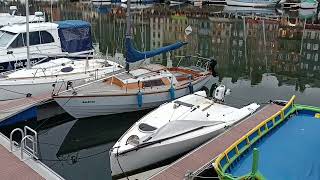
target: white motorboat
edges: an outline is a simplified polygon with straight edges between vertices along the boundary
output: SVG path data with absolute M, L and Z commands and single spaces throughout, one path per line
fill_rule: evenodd
M 103 59 L 99 59 L 77 60 L 65 58 L 60 58 L 46 62 L 33 66 L 29 69 L 25 68 L 14 72 L 8 73 L 3 73 L 0 79 L 0 101 L 5 100 L 15 99 L 32 96 L 43 95 L 48 94 L 67 89 L 71 85 L 81 85 L 87 83 L 88 81 L 97 79 L 111 75 L 120 71 L 123 67 L 117 63 L 107 60 Z
M 15 6 L 10 6 L 10 13 L 0 13 L 0 28 L 4 26 L 16 24 L 26 23 L 26 16 L 20 16 L 15 14 L 17 10 L 17 7 Z M 29 15 L 29 21 L 30 23 L 39 22 L 44 22 L 45 20 L 45 19 L 42 12 L 35 12 L 35 15 Z
M 223 84 L 215 90 L 214 99 L 208 99 L 205 92 L 201 91 L 182 97 L 171 102 L 162 105 L 146 115 L 138 121 L 128 130 L 123 134 L 110 151 L 110 161 L 112 176 L 118 176 L 124 173 L 131 172 L 148 166 L 194 149 L 203 143 L 223 132 L 229 127 L 240 121 L 254 112 L 260 107 L 255 103 L 245 106 L 240 109 L 228 106 L 223 103 L 224 96 L 228 91 Z
M 30 65 L 34 64 L 37 62 L 43 62 L 48 60 L 52 57 L 69 57 L 92 53 L 93 51 L 93 47 L 91 37 L 91 26 L 88 22 L 77 20 L 67 20 L 55 23 L 43 22 L 29 24 L 29 30 L 30 44 L 29 48 L 30 52 Z M 27 61 L 26 29 L 27 23 L 17 24 L 2 27 L 0 30 L 0 71 L 4 71 L 18 69 L 26 66 Z
M 282 4 L 287 0 L 226 0 L 226 4 L 230 6 L 237 6 L 254 7 L 273 7 L 277 5 L 278 4 Z

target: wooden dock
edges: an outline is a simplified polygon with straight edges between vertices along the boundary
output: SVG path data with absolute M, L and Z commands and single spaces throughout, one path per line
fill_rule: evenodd
M 230 146 L 236 141 L 260 123 L 280 110 L 283 107 L 275 104 L 268 104 L 259 111 L 245 119 L 222 134 L 212 139 L 173 163 L 158 173 L 152 176 L 150 179 L 157 180 L 166 180 L 168 179 L 173 180 L 177 180 L 188 179 L 188 175 L 192 177 L 199 175 L 203 171 L 209 167 L 217 156 Z
M 25 160 L 20 160 L 20 150 L 14 148 L 15 152 L 10 152 L 10 142 L 7 137 L 0 133 L 0 179 L 3 180 L 41 180 L 45 179 L 56 180 L 61 180 L 65 179 L 38 160 L 33 159 L 28 153 L 24 153 Z
M 12 121 L 13 123 L 22 119 L 18 119 L 20 118 L 28 118 L 28 115 L 21 113 L 28 110 L 29 110 L 34 107 L 43 103 L 52 100 L 52 98 L 51 94 L 45 94 L 38 96 L 34 96 L 28 97 L 12 100 L 4 101 L 0 101 L 0 125 L 10 124 L 12 123 L 7 121 Z M 15 116 L 20 116 L 18 117 L 13 117 Z

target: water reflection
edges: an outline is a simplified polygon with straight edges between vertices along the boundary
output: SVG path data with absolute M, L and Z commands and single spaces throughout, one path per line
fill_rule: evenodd
M 298 87 L 302 87 L 305 85 L 299 83 L 310 84 L 311 87 L 319 87 L 309 78 L 310 76 L 316 78 L 320 67 L 318 61 L 319 20 L 316 16 L 302 18 L 301 11 L 291 12 L 282 14 L 273 9 L 259 10 L 250 8 L 244 9 L 225 7 L 221 7 L 207 6 L 202 8 L 200 13 L 196 8 L 186 6 L 175 9 L 162 5 L 153 5 L 151 8 L 135 10 L 133 14 L 133 19 L 135 26 L 134 31 L 134 35 L 137 48 L 144 50 L 148 50 L 166 45 L 174 42 L 177 40 L 186 40 L 184 36 L 184 28 L 190 24 L 193 29 L 192 35 L 188 39 L 189 45 L 173 53 L 172 56 L 198 53 L 203 56 L 209 57 L 214 55 L 219 62 L 218 72 L 220 76 L 220 80 L 226 77 L 232 77 L 232 82 L 236 82 L 240 78 L 246 78 L 251 80 L 251 85 L 255 85 L 261 82 L 262 74 L 272 72 L 282 76 L 301 78 L 305 80 L 298 80 Z M 115 5 L 109 5 L 110 13 L 106 15 L 99 14 L 94 8 L 88 8 L 80 6 L 82 10 L 81 15 L 75 15 L 75 12 L 68 11 L 68 12 L 63 11 L 58 19 L 78 18 L 80 17 L 92 22 L 96 41 L 99 45 L 99 49 L 101 53 L 114 53 L 118 51 L 123 52 L 123 41 L 125 30 L 125 12 L 123 8 Z M 166 54 L 153 59 L 156 61 L 165 64 Z M 283 83 L 280 78 L 279 86 Z M 258 17 L 263 15 L 263 19 Z M 304 89 L 299 88 L 300 91 Z
M 320 64 L 319 60 L 320 30 L 320 24 L 317 11 L 309 10 L 288 11 L 276 9 L 239 8 L 219 6 L 209 6 L 195 7 L 188 5 L 180 5 L 172 7 L 160 4 L 138 5 L 133 12 L 135 46 L 142 50 L 148 50 L 169 44 L 179 40 L 186 40 L 190 43 L 180 50 L 173 52 L 172 56 L 198 53 L 202 56 L 210 57 L 214 56 L 218 61 L 217 70 L 219 77 L 212 79 L 208 86 L 219 81 L 232 89 L 232 95 L 226 97 L 226 102 L 232 105 L 239 106 L 253 102 L 264 103 L 271 99 L 289 99 L 294 93 L 298 96 L 297 101 L 301 103 L 319 106 L 320 88 Z M 43 161 L 67 179 L 97 179 L 110 178 L 110 173 L 107 153 L 99 154 L 90 158 L 79 159 L 79 157 L 86 157 L 109 149 L 124 131 L 146 112 L 143 112 L 89 119 L 68 122 L 47 130 L 42 130 L 40 134 L 40 146 L 42 158 L 49 161 Z M 92 23 L 93 34 L 97 49 L 101 54 L 123 52 L 125 28 L 125 9 L 118 4 L 98 4 L 55 2 L 51 11 L 51 6 L 49 2 L 40 2 L 32 1 L 31 13 L 38 10 L 45 11 L 50 19 L 56 20 L 71 19 L 83 19 Z M 184 30 L 188 25 L 192 26 L 193 31 L 190 37 L 184 37 Z M 165 65 L 167 54 L 152 59 Z M 0 12 L 5 12 L 9 6 L 0 6 Z M 16 4 L 23 14 L 24 4 Z
M 39 131 L 40 136 L 39 141 L 41 155 L 40 157 L 41 161 L 53 168 L 54 170 L 63 175 L 64 178 L 69 179 L 110 179 L 110 172 L 108 152 L 118 138 L 137 120 L 150 111 L 142 111 L 137 113 L 126 113 L 119 115 L 113 115 L 73 121 L 48 129 L 43 129 Z

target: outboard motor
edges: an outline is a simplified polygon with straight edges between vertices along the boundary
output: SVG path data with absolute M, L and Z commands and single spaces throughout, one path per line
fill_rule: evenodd
M 224 98 L 226 95 L 230 95 L 231 91 L 230 89 L 226 89 L 225 85 L 219 85 L 216 89 L 215 91 L 214 98 L 219 101 L 224 102 Z
M 213 57 L 210 61 L 209 65 L 209 69 L 212 73 L 212 76 L 216 77 L 217 75 L 217 73 L 215 71 L 215 67 L 217 64 L 217 62 Z

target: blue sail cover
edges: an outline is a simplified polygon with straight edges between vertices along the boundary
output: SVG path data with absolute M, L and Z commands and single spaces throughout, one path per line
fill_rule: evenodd
M 126 60 L 128 63 L 132 63 L 140 60 L 148 58 L 153 57 L 160 54 L 174 50 L 179 48 L 188 43 L 184 42 L 177 42 L 177 43 L 166 46 L 156 49 L 149 51 L 141 52 L 137 50 L 133 47 L 132 41 L 130 38 L 126 38 L 126 43 L 125 41 L 126 47 Z
M 91 26 L 88 22 L 80 20 L 68 20 L 64 21 L 61 21 L 57 22 L 58 26 L 58 32 L 60 39 L 62 50 L 65 52 L 73 53 L 78 52 L 92 50 L 93 48 L 91 34 Z

